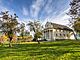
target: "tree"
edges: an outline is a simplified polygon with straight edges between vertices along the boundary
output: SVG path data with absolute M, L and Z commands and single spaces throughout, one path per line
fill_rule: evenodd
M 75 21 L 73 26 L 75 31 L 80 33 L 80 18 L 77 18 L 76 21 Z
M 25 33 L 25 37 L 26 36 L 30 35 L 30 31 L 29 33 L 26 29 Z
M 34 31 L 35 32 L 34 37 L 33 41 L 34 40 L 35 40 L 39 43 L 40 43 L 38 39 L 39 38 L 41 38 L 42 32 L 42 27 L 39 21 L 32 21 L 34 22 L 30 21 L 28 24 L 30 27 L 30 31 Z
M 25 24 L 23 22 L 20 26 L 20 33 L 21 31 L 20 35 L 24 41 L 25 29 Z
M 37 32 L 39 31 L 35 32 L 34 39 L 35 41 L 36 39 L 39 45 L 41 43 L 39 42 L 38 39 L 39 38 L 43 37 L 42 36 L 42 32 Z
M 17 17 L 15 13 L 14 16 L 11 15 L 7 12 L 9 11 L 4 11 L 6 12 L 1 12 L 2 16 L 0 20 L 1 21 L 1 25 L 0 28 L 2 31 L 2 32 L 6 34 L 9 39 L 9 47 L 13 47 L 12 46 L 11 42 L 13 38 L 14 33 L 15 35 L 18 30 L 19 30 L 17 26 L 19 24 L 17 20 L 18 16 Z
M 77 34 L 78 31 L 80 34 L 80 0 L 72 0 L 70 3 L 71 8 L 70 9 L 68 15 L 70 15 L 71 19 L 72 20 L 68 20 L 70 21 L 70 25 L 72 26 L 74 35 L 76 40 L 77 40 L 76 34 L 74 32 L 75 30 Z

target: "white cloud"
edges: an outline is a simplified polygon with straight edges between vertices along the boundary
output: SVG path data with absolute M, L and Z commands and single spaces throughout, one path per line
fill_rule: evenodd
M 35 21 L 32 19 L 22 18 L 22 20 L 18 19 L 18 21 L 20 24 L 23 23 L 25 24 L 25 30 L 30 31 L 29 26 L 27 25 L 29 22 L 30 21 Z
M 67 8 L 66 10 L 62 11 L 61 12 L 58 16 L 61 16 L 66 15 L 66 12 L 67 14 L 69 10 L 70 8 L 71 7 Z
M 9 10 L 4 6 L 3 7 L 3 3 L 2 0 L 0 0 L 0 12 L 3 11 Z
M 66 14 L 69 10 L 69 8 L 67 9 L 62 12 L 60 13 L 62 14 L 60 14 L 56 16 L 57 15 L 50 17 L 52 16 L 45 17 L 47 18 L 43 21 L 43 25 L 45 25 L 47 21 L 48 23 L 48 21 L 51 22 L 64 25 L 68 25 L 69 23 L 69 18 L 71 17 Z M 56 12 L 55 11 L 55 13 L 56 13 Z
M 0 6 L 0 12 L 3 11 L 9 10 L 7 8 L 1 5 Z
M 12 14 L 16 12 L 12 9 L 9 9 L 9 8 L 3 5 L 3 3 L 1 3 L 0 8 L 0 12 L 3 11 L 3 12 L 8 11 L 9 11 L 9 14 Z
M 60 24 L 65 25 L 69 24 L 69 20 L 67 19 L 71 18 L 67 15 L 65 15 L 60 17 L 59 17 L 52 20 L 52 22 Z
M 40 10 L 42 14 L 43 13 L 46 12 L 46 14 L 51 14 L 49 13 L 53 12 L 53 8 L 52 4 L 51 4 L 53 0 L 37 0 L 31 5 L 30 9 L 30 13 L 31 17 L 36 18 L 37 20 Z M 44 7 L 43 9 L 42 11 L 42 7 Z M 46 2 L 47 2 L 47 3 L 46 4 Z
M 29 10 L 28 12 L 27 8 L 23 7 L 22 11 L 23 15 L 27 16 L 28 14 L 29 16 Z
M 69 16 L 65 14 L 68 12 L 69 8 L 65 10 L 64 9 L 60 11 L 59 10 L 60 14 L 58 15 L 56 15 L 58 11 L 53 11 L 53 7 L 55 7 L 51 4 L 54 3 L 52 1 L 54 0 L 35 0 L 35 2 L 33 2 L 33 3 L 30 7 L 30 11 L 25 7 L 22 8 L 22 11 L 23 15 L 27 16 L 30 15 L 29 17 L 33 18 L 38 19 L 39 12 L 41 11 L 43 13 L 46 12 L 46 16 L 47 15 L 45 19 L 44 18 L 44 22 L 43 20 L 42 23 L 44 26 L 47 21 L 51 21 L 51 22 L 60 24 L 65 25 L 67 25 L 69 23 L 68 18 L 69 20 Z M 15 11 L 7 8 L 7 7 L 0 5 L 0 11 L 4 11 L 9 10 L 10 11 L 10 15 L 11 14 L 15 13 Z M 21 18 L 24 20 L 20 21 L 19 19 L 19 22 L 24 22 L 25 24 L 29 21 L 33 21 L 33 19 Z M 0 3 L 3 3 L 1 1 L 3 0 L 0 0 Z M 42 8 L 43 7 L 44 7 L 43 10 L 41 10 Z M 44 17 L 43 14 L 41 18 Z M 27 26 L 26 28 L 28 30 L 29 30 Z M 47 3 L 45 2 L 48 1 Z M 11 0 L 11 1 L 12 1 L 13 0 Z M 64 10 L 64 11 L 63 12 L 63 10 Z
M 48 2 L 44 8 L 45 12 L 48 14 L 49 14 L 53 11 L 52 6 L 53 8 L 52 4 L 51 4 L 53 0 L 48 0 Z
M 42 6 L 44 6 L 45 1 L 43 0 L 37 0 L 31 5 L 30 12 L 31 16 L 35 18 L 38 18 L 38 15 L 40 11 Z

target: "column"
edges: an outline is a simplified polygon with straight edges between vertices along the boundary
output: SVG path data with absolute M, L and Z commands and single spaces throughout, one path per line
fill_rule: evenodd
M 53 30 L 51 30 L 51 40 L 53 40 Z
M 55 32 L 53 28 L 52 33 L 53 36 L 52 37 L 55 42 Z
M 51 37 L 51 29 L 50 32 L 50 40 L 52 40 Z
M 51 31 L 49 29 L 49 40 L 51 40 Z
M 46 40 L 47 38 L 47 30 L 46 32 Z

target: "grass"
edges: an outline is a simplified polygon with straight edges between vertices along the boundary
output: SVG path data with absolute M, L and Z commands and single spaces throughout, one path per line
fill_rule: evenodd
M 66 40 L 65 41 L 61 41 L 49 42 L 41 42 L 41 44 L 33 43 L 25 43 L 13 44 L 13 47 L 11 48 L 10 49 L 6 43 L 4 46 L 0 46 L 0 60 L 80 60 L 80 41 L 76 41 Z

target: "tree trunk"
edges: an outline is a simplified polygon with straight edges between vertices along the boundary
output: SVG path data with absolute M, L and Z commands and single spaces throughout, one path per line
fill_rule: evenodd
M 40 42 L 41 41 L 37 40 L 38 44 L 40 44 Z
M 78 40 L 75 33 L 74 34 L 74 30 L 73 33 L 76 40 Z
M 12 42 L 12 37 L 9 37 L 9 47 L 12 47 L 11 40 Z

